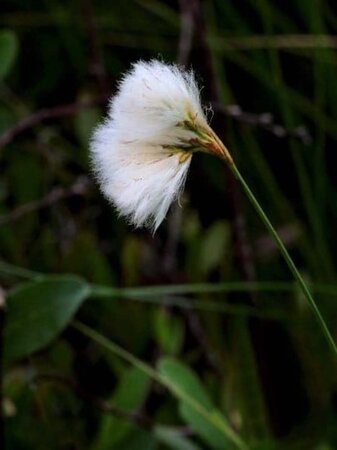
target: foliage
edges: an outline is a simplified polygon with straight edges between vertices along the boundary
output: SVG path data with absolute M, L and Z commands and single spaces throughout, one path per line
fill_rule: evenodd
M 235 160 L 285 242 L 312 291 L 321 312 L 336 338 L 337 196 L 334 157 L 337 134 L 336 42 L 337 14 L 334 4 L 321 0 L 273 2 L 267 0 L 231 2 L 221 0 L 187 1 L 139 0 L 107 2 L 28 2 L 3 0 L 0 10 L 0 283 L 7 306 L 0 313 L 5 318 L 2 340 L 3 418 L 6 450 L 54 449 L 185 450 L 248 448 L 254 450 L 337 449 L 336 362 L 311 312 L 262 224 L 221 162 L 205 155 L 194 158 L 183 197 L 154 236 L 145 230 L 131 230 L 100 195 L 89 168 L 88 141 L 122 72 L 136 59 L 157 57 L 182 63 L 189 44 L 190 5 L 201 6 L 205 31 L 196 19 L 188 59 L 203 81 L 202 100 L 214 103 L 213 124 L 235 156 Z M 214 85 L 219 87 L 219 99 L 214 101 Z M 215 80 L 208 68 L 212 60 Z

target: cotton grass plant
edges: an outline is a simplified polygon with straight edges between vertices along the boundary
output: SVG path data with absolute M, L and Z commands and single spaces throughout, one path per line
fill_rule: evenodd
M 305 282 L 280 238 L 254 195 L 239 171 L 229 151 L 209 125 L 205 111 L 201 106 L 199 89 L 192 71 L 187 72 L 174 65 L 165 64 L 159 61 L 154 60 L 149 62 L 136 62 L 121 81 L 116 95 L 112 97 L 107 117 L 95 132 L 91 144 L 93 166 L 103 192 L 116 208 L 119 214 L 126 217 L 128 221 L 136 227 L 148 226 L 154 233 L 164 219 L 171 204 L 179 195 L 183 189 L 193 154 L 199 152 L 212 154 L 224 160 L 240 184 L 274 240 L 313 311 L 326 339 L 337 356 L 337 347 L 327 326 Z

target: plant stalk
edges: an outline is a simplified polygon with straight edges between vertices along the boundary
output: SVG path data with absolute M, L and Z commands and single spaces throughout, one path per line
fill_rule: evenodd
M 313 311 L 316 318 L 330 347 L 337 357 L 337 346 L 320 312 L 308 287 L 287 250 L 280 237 L 263 210 L 255 196 L 243 178 L 235 163 L 228 165 L 236 179 L 239 181 L 253 206 L 273 238 L 283 257 L 297 282 L 298 282 L 305 297 Z

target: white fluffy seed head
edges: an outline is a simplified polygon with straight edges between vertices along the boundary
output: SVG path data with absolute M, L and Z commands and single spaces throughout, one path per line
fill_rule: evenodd
M 174 65 L 169 65 L 155 60 L 148 62 L 136 62 L 120 82 L 117 94 L 111 99 L 107 118 L 95 131 L 91 144 L 91 152 L 94 169 L 104 194 L 115 206 L 120 214 L 127 217 L 129 221 L 137 227 L 148 226 L 155 231 L 165 217 L 171 203 L 179 194 L 183 188 L 195 144 L 190 144 L 199 136 L 195 130 L 208 128 L 206 117 L 200 104 L 199 91 L 193 73 L 184 71 Z M 193 127 L 185 125 L 193 123 Z

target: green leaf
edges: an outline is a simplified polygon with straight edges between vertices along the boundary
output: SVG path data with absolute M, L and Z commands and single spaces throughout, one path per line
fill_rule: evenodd
M 188 438 L 184 436 L 180 433 L 172 428 L 167 426 L 157 426 L 154 431 L 156 437 L 158 441 L 164 444 L 169 448 L 175 450 L 200 450 L 200 447 L 198 446 Z
M 235 398 L 242 418 L 242 432 L 246 438 L 251 443 L 258 443 L 260 446 L 270 438 L 271 432 L 268 425 L 268 419 L 256 358 L 247 320 L 240 318 L 233 318 L 228 331 L 230 340 L 232 341 L 234 358 L 231 364 L 235 369 L 235 377 L 232 377 L 234 385 L 229 385 L 227 388 Z M 254 410 L 254 414 L 250 413 Z
M 12 67 L 17 55 L 18 51 L 18 40 L 16 35 L 12 31 L 6 30 L 2 30 L 4 31 L 0 31 L 0 80 L 6 77 L 9 73 Z
M 230 234 L 229 223 L 222 221 L 218 221 L 208 228 L 201 246 L 200 255 L 200 269 L 203 275 L 207 274 L 213 270 L 222 263 L 225 254 L 228 250 Z
M 159 365 L 159 372 L 174 385 L 192 397 L 203 406 L 208 409 L 213 408 L 212 402 L 204 387 L 197 376 L 188 366 L 174 358 L 168 357 L 160 358 Z
M 144 402 L 150 386 L 150 380 L 149 376 L 137 368 L 131 368 L 126 373 L 121 380 L 110 401 L 113 406 L 124 412 L 132 412 L 137 410 Z M 126 419 L 105 415 L 102 420 L 100 429 L 97 437 L 92 447 L 92 450 L 109 450 L 115 448 L 120 448 L 120 444 L 126 439 L 135 428 L 131 421 Z
M 136 428 L 133 434 L 124 442 L 123 442 L 121 446 L 115 447 L 119 450 L 155 450 L 158 448 L 157 441 L 152 433 L 146 430 L 140 429 L 141 428 Z M 107 449 L 113 449 L 110 445 Z
M 212 448 L 224 450 L 228 448 L 232 448 L 228 439 L 226 439 L 225 433 L 219 430 L 225 430 L 227 435 L 232 435 L 232 431 L 225 417 L 216 409 L 204 387 L 195 373 L 186 365 L 172 358 L 162 358 L 159 363 L 159 370 L 166 380 L 179 391 L 192 398 L 208 411 L 209 417 L 213 420 L 206 420 L 205 416 L 203 415 L 190 405 L 183 401 L 180 402 L 180 413 L 185 422 L 191 426 L 197 434 L 199 434 Z
M 4 358 L 7 363 L 26 357 L 32 353 L 43 348 L 52 342 L 68 324 L 82 303 L 90 293 L 90 288 L 81 278 L 74 276 L 61 275 L 45 277 L 35 281 L 22 284 L 7 296 L 7 309 L 4 333 L 5 343 Z
M 207 432 L 207 439 L 213 441 L 220 434 L 222 438 L 220 447 L 219 439 L 215 448 L 219 448 L 225 449 L 230 447 L 223 446 L 230 440 L 239 450 L 248 450 L 248 447 L 236 432 L 230 428 L 226 420 L 213 406 L 196 375 L 187 367 L 172 358 L 162 358 L 159 364 L 161 368 L 158 372 L 129 352 L 114 342 L 106 338 L 96 331 L 80 322 L 75 322 L 74 327 L 82 333 L 102 346 L 140 370 L 146 374 L 151 378 L 167 388 L 183 405 L 187 405 L 196 414 L 197 419 L 189 421 L 197 423 L 195 427 L 197 432 L 202 436 Z
M 172 314 L 165 310 L 157 309 L 155 312 L 154 321 L 154 325 L 156 337 L 160 345 L 164 352 L 171 355 L 175 355 L 179 352 L 182 347 L 184 340 L 185 329 L 184 328 L 184 324 L 181 318 Z

